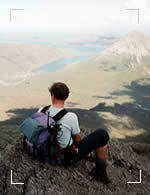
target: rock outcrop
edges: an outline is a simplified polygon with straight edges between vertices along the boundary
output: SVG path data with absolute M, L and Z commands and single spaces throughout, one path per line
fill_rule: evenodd
M 108 165 L 107 169 L 111 180 L 110 184 L 106 185 L 100 182 L 95 181 L 90 177 L 89 172 L 94 165 L 90 162 L 83 160 L 79 162 L 73 167 L 67 167 L 47 165 L 34 160 L 23 150 L 22 143 L 23 142 L 22 138 L 18 138 L 14 143 L 9 145 L 1 152 L 0 157 L 0 173 L 1 177 L 0 182 L 0 194 L 7 195 L 37 195 L 72 194 L 91 194 L 95 195 L 98 194 L 107 195 L 112 194 L 117 195 L 132 194 L 150 194 L 150 160 L 148 156 L 146 157 L 145 155 L 150 153 L 150 145 L 143 144 L 129 143 L 127 144 L 116 141 L 110 141 L 109 145 L 108 158 Z M 11 184 L 11 169 L 12 171 L 12 183 L 24 183 L 24 185 Z M 141 183 L 126 183 L 129 182 L 140 182 L 140 169 L 141 171 Z

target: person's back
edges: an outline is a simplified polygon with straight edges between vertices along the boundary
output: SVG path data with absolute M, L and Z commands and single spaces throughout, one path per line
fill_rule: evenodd
M 61 130 L 58 135 L 57 138 L 58 143 L 59 143 L 62 148 L 66 148 L 68 145 L 71 146 L 73 142 L 72 136 L 73 134 L 77 134 L 80 133 L 79 122 L 78 124 L 78 119 L 75 113 L 71 112 L 68 112 L 67 114 L 60 119 L 60 120 L 56 123 L 61 124 Z M 58 108 L 56 107 L 52 104 L 48 110 L 45 112 L 48 113 L 49 111 L 50 116 L 53 117 L 63 109 L 64 108 Z M 43 108 L 42 108 L 38 111 L 40 112 Z

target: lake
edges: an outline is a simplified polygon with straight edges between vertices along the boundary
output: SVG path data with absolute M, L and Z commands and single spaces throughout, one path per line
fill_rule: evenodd
M 35 40 L 34 38 L 30 39 L 22 40 L 10 39 L 6 36 L 7 37 L 4 36 L 0 37 L 0 41 L 15 42 L 33 43 L 34 44 L 48 45 L 54 48 L 58 48 L 61 49 L 65 48 L 72 49 L 76 51 L 80 51 L 81 52 L 81 56 L 77 56 L 72 58 L 65 58 L 59 59 L 53 62 L 46 64 L 43 65 L 39 68 L 33 70 L 32 72 L 54 72 L 57 70 L 64 69 L 65 66 L 70 64 L 83 61 L 90 58 L 94 57 L 95 53 L 97 52 L 97 53 L 101 52 L 110 45 L 111 45 L 111 41 L 108 45 L 108 43 L 96 43 L 92 44 L 87 42 L 86 46 L 85 44 L 76 43 L 72 44 L 66 43 L 62 43 L 58 44 L 50 42 L 51 41 L 46 41 L 38 39 Z M 93 52 L 94 55 L 87 56 L 87 52 Z
M 33 72 L 54 72 L 59 69 L 64 69 L 64 68 L 66 65 L 71 64 L 77 62 L 83 61 L 87 59 L 89 59 L 94 56 L 75 56 L 77 57 L 69 58 L 63 58 L 50 63 L 44 65 L 39 68 L 33 70 Z

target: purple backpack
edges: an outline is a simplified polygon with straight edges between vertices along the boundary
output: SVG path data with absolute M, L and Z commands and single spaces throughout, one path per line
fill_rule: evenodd
M 68 112 L 64 109 L 63 109 L 53 117 L 49 116 L 49 111 L 47 114 L 47 112 L 50 107 L 51 106 L 46 106 L 40 111 L 42 112 L 37 112 L 32 115 L 31 118 L 39 122 L 43 127 L 43 131 L 41 131 L 37 139 L 36 143 L 32 143 L 28 138 L 24 136 L 24 148 L 27 149 L 28 152 L 33 155 L 33 157 L 43 162 L 56 164 L 56 161 L 58 161 L 59 156 L 62 151 L 62 149 L 59 145 L 57 141 L 57 136 L 59 131 L 61 131 L 61 125 L 59 124 L 55 124 Z

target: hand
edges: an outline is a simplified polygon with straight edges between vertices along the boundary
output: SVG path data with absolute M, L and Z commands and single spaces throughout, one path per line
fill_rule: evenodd
M 86 157 L 90 158 L 91 157 L 91 153 L 89 153 Z

